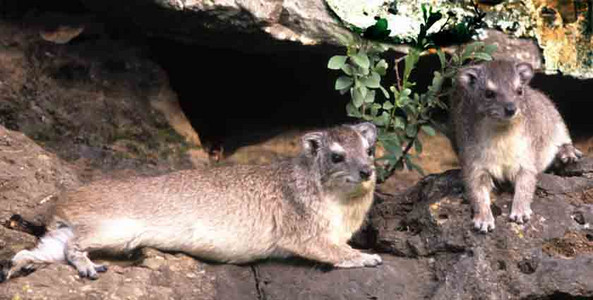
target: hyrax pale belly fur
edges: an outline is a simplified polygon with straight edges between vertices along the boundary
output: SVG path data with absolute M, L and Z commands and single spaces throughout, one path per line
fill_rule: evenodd
M 156 177 L 133 178 L 126 181 L 100 181 L 64 194 L 57 204 L 47 232 L 34 249 L 21 251 L 14 256 L 11 268 L 4 274 L 7 278 L 24 268 L 40 263 L 63 261 L 73 265 L 82 277 L 97 278 L 97 272 L 105 271 L 107 267 L 91 262 L 86 253 L 98 250 L 119 253 L 142 247 L 151 247 L 168 251 L 179 251 L 208 260 L 231 263 L 244 263 L 269 257 L 299 256 L 343 268 L 376 266 L 382 262 L 381 256 L 361 252 L 350 247 L 347 242 L 361 226 L 372 203 L 375 184 L 373 148 L 376 140 L 376 127 L 369 122 L 355 125 L 345 125 L 321 131 L 307 133 L 302 138 L 303 150 L 298 157 L 268 165 L 256 166 L 224 166 L 201 170 L 187 170 Z
M 509 219 L 520 224 L 529 220 L 532 214 L 531 203 L 535 191 L 537 176 L 547 168 L 556 159 L 564 164 L 575 161 L 583 155 L 573 146 L 568 130 L 554 104 L 543 94 L 528 85 L 533 75 L 533 70 L 530 64 L 499 60 L 466 67 L 458 73 L 452 98 L 451 124 L 453 145 L 459 157 L 467 195 L 473 206 L 473 221 L 475 228 L 482 232 L 488 232 L 495 228 L 494 218 L 490 207 L 490 192 L 493 186 L 493 181 L 511 181 L 514 185 L 514 194 Z

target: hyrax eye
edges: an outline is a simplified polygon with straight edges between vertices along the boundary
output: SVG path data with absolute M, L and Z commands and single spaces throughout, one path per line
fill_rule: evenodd
M 495 97 L 495 95 L 494 91 L 490 90 L 486 90 L 485 95 L 486 98 L 491 99 Z
M 345 159 L 344 155 L 342 154 L 336 153 L 332 153 L 331 155 L 331 159 L 333 163 L 339 163 L 344 161 Z
M 374 156 L 374 148 L 370 147 L 372 148 L 367 149 L 367 152 L 368 156 Z
M 521 96 L 522 94 L 523 96 L 523 87 L 519 87 L 516 91 L 517 95 Z

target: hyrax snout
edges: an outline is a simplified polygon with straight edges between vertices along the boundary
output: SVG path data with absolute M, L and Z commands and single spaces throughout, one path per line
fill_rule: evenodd
M 528 221 L 532 213 L 530 205 L 535 191 L 537 175 L 546 170 L 555 159 L 562 163 L 569 163 L 577 160 L 582 154 L 573 145 L 564 121 L 550 99 L 540 92 L 530 87 L 529 83 L 534 73 L 531 65 L 514 61 L 498 60 L 467 67 L 461 70 L 457 75 L 451 101 L 451 140 L 460 160 L 466 193 L 473 205 L 474 215 L 473 220 L 475 228 L 483 232 L 492 231 L 495 227 L 495 221 L 490 208 L 490 194 L 494 181 L 511 181 L 514 185 L 514 197 L 509 217 L 513 222 L 522 223 Z
M 62 261 L 73 265 L 82 277 L 97 278 L 97 272 L 105 271 L 107 267 L 91 262 L 86 253 L 96 251 L 124 253 L 140 247 L 151 247 L 168 251 L 179 251 L 207 260 L 230 263 L 245 263 L 270 257 L 298 256 L 344 268 L 375 266 L 381 263 L 381 256 L 361 252 L 350 247 L 347 242 L 361 226 L 372 203 L 375 183 L 374 155 L 373 151 L 377 135 L 375 126 L 369 122 L 355 125 L 346 125 L 305 134 L 302 138 L 302 151 L 298 157 L 267 165 L 251 166 L 242 165 L 214 167 L 206 170 L 187 170 L 156 177 L 138 177 L 125 180 L 108 180 L 95 182 L 64 194 L 58 200 L 46 233 L 35 248 L 17 253 L 12 260 L 12 267 L 4 272 L 7 278 L 23 269 L 42 263 Z

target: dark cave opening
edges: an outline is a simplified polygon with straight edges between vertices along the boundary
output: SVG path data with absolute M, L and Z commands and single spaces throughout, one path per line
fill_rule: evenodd
M 593 137 L 593 121 L 591 117 L 593 113 L 593 102 L 587 93 L 593 93 L 593 79 L 581 80 L 569 76 L 555 75 L 547 75 L 539 73 L 532 79 L 531 86 L 540 90 L 550 97 L 556 105 L 564 119 L 574 139 L 583 139 Z
M 112 39 L 123 40 L 146 50 L 151 59 L 156 62 L 164 69 L 185 113 L 207 147 L 224 146 L 225 151 L 231 152 L 238 147 L 258 142 L 290 129 L 300 130 L 356 121 L 346 116 L 345 106 L 350 97 L 340 95 L 332 88 L 339 72 L 326 69 L 328 59 L 333 55 L 344 53 L 343 47 L 325 46 L 299 46 L 294 43 L 273 40 L 263 33 L 241 34 L 224 30 L 220 32 L 192 31 L 194 40 L 149 34 L 153 27 L 146 29 L 134 21 L 143 16 L 125 17 L 125 12 L 114 13 L 89 8 L 84 0 L 67 0 L 52 4 L 30 0 L 0 0 L 1 16 L 5 19 L 19 19 L 34 26 L 49 26 L 81 20 L 99 25 L 101 34 L 106 34 Z M 566 76 L 537 74 L 531 84 L 549 95 L 557 105 L 575 138 L 590 138 L 593 132 L 593 124 L 590 120 L 591 105 L 586 93 L 593 90 L 593 80 L 581 80 Z M 434 69 L 439 65 L 437 59 L 431 57 L 422 60 L 413 74 L 420 89 L 430 83 Z M 88 34 L 76 39 L 101 38 L 99 34 Z M 385 86 L 393 79 L 393 72 L 387 76 Z M 225 43 L 210 43 L 213 39 L 226 40 Z M 390 53 L 388 60 L 392 65 L 395 54 Z M 444 120 L 444 114 L 438 114 L 440 121 Z M 237 43 L 229 48 L 229 40 Z M 159 12 L 151 8 L 150 13 L 154 14 Z M 195 40 L 202 35 L 205 40 Z
M 182 108 L 205 143 L 211 145 L 224 144 L 225 151 L 234 149 L 239 146 L 263 140 L 286 130 L 331 126 L 338 123 L 349 121 L 345 111 L 345 105 L 349 98 L 334 91 L 333 86 L 338 74 L 327 69 L 326 66 L 332 49 L 301 49 L 269 51 L 263 53 L 245 52 L 238 49 L 211 48 L 198 45 L 192 45 L 161 39 L 151 39 L 150 44 L 151 57 L 167 71 L 172 88 L 177 92 Z

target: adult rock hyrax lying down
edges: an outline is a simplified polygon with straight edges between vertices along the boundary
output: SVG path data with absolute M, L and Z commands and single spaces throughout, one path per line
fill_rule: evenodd
M 533 70 L 530 64 L 502 60 L 484 63 L 464 68 L 458 73 L 452 98 L 451 122 L 452 120 L 453 146 L 459 157 L 467 195 L 473 205 L 473 221 L 475 228 L 482 232 L 492 231 L 495 227 L 495 222 L 490 206 L 490 192 L 493 186 L 493 181 L 510 181 L 515 185 L 511 211 L 509 216 L 511 220 L 520 224 L 529 220 L 532 213 L 530 206 L 535 191 L 537 176 L 552 164 L 555 159 L 563 163 L 576 161 L 582 154 L 573 145 L 567 129 L 562 118 L 552 102 L 543 94 L 527 85 L 533 76 Z
M 376 127 L 369 122 L 355 125 L 345 125 L 321 131 L 307 133 L 302 138 L 303 149 L 298 157 L 263 166 L 220 166 L 205 170 L 187 170 L 156 177 L 133 178 L 126 181 L 99 181 L 62 195 L 48 224 L 48 230 L 34 249 L 19 251 L 11 261 L 12 266 L 4 272 L 7 279 L 24 268 L 30 268 L 36 264 L 63 261 L 73 265 L 82 277 L 97 278 L 97 272 L 106 271 L 105 266 L 93 263 L 87 256 L 87 252 L 102 251 L 121 253 L 140 247 L 151 247 L 167 251 L 180 251 L 206 260 L 240 264 L 270 257 L 299 256 L 341 268 L 376 266 L 382 262 L 380 255 L 363 253 L 350 247 L 347 242 L 361 226 L 372 203 L 375 185 L 374 156 L 373 149 L 376 139 Z

